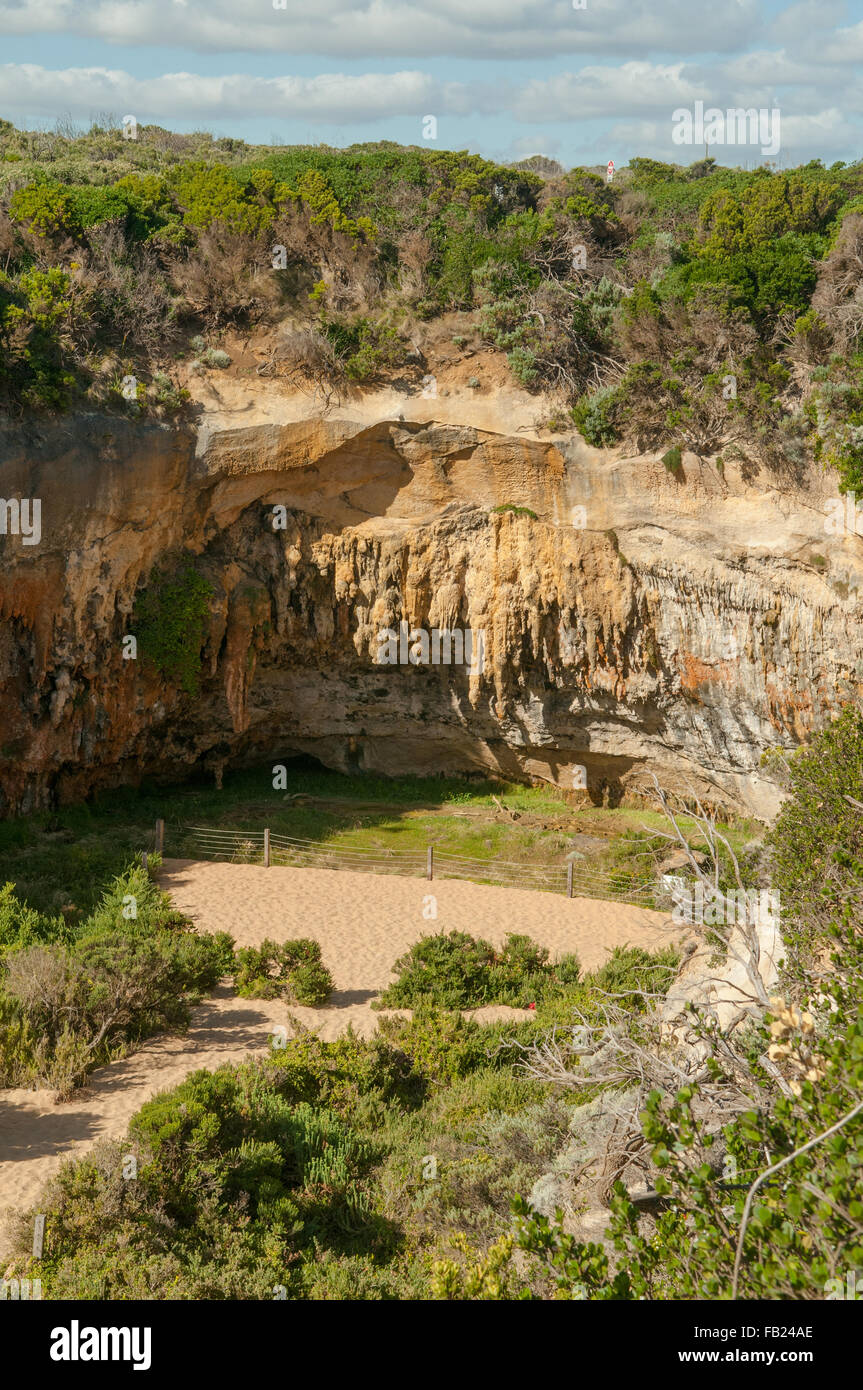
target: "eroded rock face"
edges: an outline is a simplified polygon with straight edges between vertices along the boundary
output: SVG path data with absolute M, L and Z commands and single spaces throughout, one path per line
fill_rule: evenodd
M 763 749 L 799 742 L 863 692 L 863 541 L 853 533 L 829 534 L 825 521 L 830 484 L 816 475 L 795 491 L 764 475 L 748 483 L 687 454 L 683 482 L 667 474 L 660 461 L 591 450 L 577 438 L 509 437 L 451 424 L 308 419 L 235 428 L 150 426 L 94 416 L 0 434 L 0 497 L 42 499 L 42 540 L 28 547 L 18 535 L 0 536 L 0 785 L 2 814 L 22 812 L 147 774 L 181 779 L 192 766 L 273 759 L 307 751 L 337 769 L 427 773 L 482 769 L 545 778 L 571 788 L 584 765 L 591 798 L 615 802 L 655 772 L 668 787 L 692 786 L 716 803 L 770 816 L 779 796 L 758 765 Z M 156 565 L 186 550 L 213 587 L 200 693 L 193 699 L 170 687 L 146 661 L 122 659 L 136 593 Z M 375 664 L 380 631 L 449 628 L 484 633 L 484 667 Z M 530 509 L 536 516 L 491 510 L 505 504 Z

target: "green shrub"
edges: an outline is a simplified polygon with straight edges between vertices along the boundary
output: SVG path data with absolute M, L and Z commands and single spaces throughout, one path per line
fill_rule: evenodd
M 16 280 L 0 270 L 0 393 L 34 409 L 59 409 L 67 405 L 77 381 L 69 361 L 69 334 L 73 313 L 70 275 L 56 266 L 45 270 L 33 268 L 21 273 Z
M 0 887 L 0 960 L 4 951 L 23 948 L 27 946 L 71 939 L 71 930 L 62 917 L 48 918 L 20 901 L 15 894 L 15 883 L 8 882 Z
M 0 987 L 0 1087 L 21 1087 L 34 1084 L 34 1063 L 39 1053 L 40 1039 L 37 1028 L 19 1002 L 3 993 Z
M 507 361 L 515 377 L 523 386 L 528 387 L 536 383 L 539 375 L 537 367 L 537 354 L 529 347 L 517 345 L 507 354 Z
M 167 374 L 158 371 L 153 376 L 152 387 L 154 399 L 157 405 L 170 414 L 174 414 L 180 411 L 191 399 L 189 389 L 177 387 Z
M 837 471 L 839 492 L 863 491 L 863 380 L 860 373 L 863 366 L 863 355 L 857 353 L 848 360 L 840 355 L 832 355 L 829 365 L 813 368 L 810 376 L 814 386 L 804 407 L 804 417 L 808 425 L 815 458 Z
M 432 1004 L 456 1010 L 490 1002 L 488 995 L 490 970 L 494 959 L 494 949 L 488 942 L 475 939 L 465 932 L 452 931 L 449 935 L 440 934 L 424 937 L 394 963 L 393 972 L 399 977 L 373 1005 L 380 1008 L 409 1008 L 419 1003 Z
M 420 1003 L 411 1019 L 398 1016 L 382 1017 L 379 1021 L 379 1032 L 388 1043 L 402 1051 L 409 1059 L 412 1070 L 428 1084 L 437 1085 L 444 1084 L 490 1065 L 487 1031 L 475 1021 L 465 1018 L 459 1013 L 424 1003 Z
M 80 941 L 91 935 L 108 936 L 113 932 L 135 933 L 142 936 L 152 936 L 159 932 L 180 932 L 189 930 L 189 921 L 173 907 L 167 894 L 159 888 L 152 871 L 158 856 L 152 855 L 147 870 L 137 861 L 112 879 L 103 892 L 96 906 L 78 930 L 76 938 Z
M 332 187 L 323 173 L 317 169 L 307 169 L 299 176 L 296 192 L 283 185 L 284 197 L 302 200 L 308 206 L 311 216 L 311 222 L 315 225 L 329 224 L 335 231 L 344 233 L 354 239 L 364 237 L 370 240 L 374 235 L 374 225 L 368 217 L 353 219 L 347 216 L 340 206 Z
M 491 509 L 493 514 L 505 514 L 507 513 L 518 516 L 526 516 L 533 520 L 537 520 L 537 514 L 529 508 L 508 503 L 499 505 Z
M 387 1223 L 370 1212 L 363 1184 L 372 1146 L 326 1107 L 285 1099 L 258 1063 L 192 1074 L 179 1087 L 148 1102 L 134 1118 L 124 1144 L 104 1144 L 90 1157 L 65 1167 L 51 1185 L 42 1276 L 49 1297 L 271 1299 L 282 1285 L 299 1294 L 297 1257 L 311 1258 L 321 1248 L 340 1254 L 382 1251 L 387 1239 Z M 124 1181 L 124 1155 L 131 1152 L 138 1164 L 136 1181 Z
M 27 185 L 13 193 L 8 210 L 12 219 L 26 224 L 34 233 L 41 237 L 62 235 L 74 236 L 81 232 L 81 224 L 76 216 L 69 193 L 59 185 L 41 182 Z
M 590 445 L 599 448 L 613 446 L 620 438 L 619 393 L 617 387 L 606 387 L 581 398 L 572 409 L 572 416 L 576 427 Z
M 0 983 L 0 1085 L 44 1083 L 66 1096 L 91 1070 L 157 1030 L 186 1026 L 189 1006 L 233 968 L 233 942 L 228 934 L 198 935 L 138 863 L 114 880 L 89 918 L 75 931 L 61 919 L 45 919 L 19 904 L 7 887 L 0 894 L 0 926 L 3 930 L 3 972 Z
M 616 946 L 606 963 L 588 978 L 592 988 L 613 997 L 620 1006 L 634 1012 L 646 1011 L 655 999 L 666 994 L 675 974 L 680 960 L 679 952 L 673 946 L 651 953 L 642 948 Z
M 235 983 L 238 993 L 245 997 L 267 998 L 284 997 L 297 1004 L 313 1007 L 323 1004 L 329 997 L 334 987 L 332 976 L 322 962 L 320 944 L 312 939 L 288 940 L 280 945 L 266 938 L 259 948 L 242 948 L 236 952 L 237 968 Z
M 233 233 L 253 236 L 268 230 L 275 217 L 275 209 L 263 199 L 251 183 L 244 185 L 231 169 L 217 165 L 208 167 L 204 163 L 192 161 L 178 166 L 169 173 L 171 191 L 181 210 L 186 226 L 199 230 L 206 230 L 216 223 Z
M 231 363 L 231 359 L 228 353 L 220 349 L 207 348 L 201 356 L 201 361 L 209 366 L 217 368 L 227 368 Z
M 180 982 L 175 975 L 172 965 L 153 940 L 121 938 L 105 941 L 91 936 L 72 953 L 57 946 L 28 946 L 7 956 L 3 985 L 6 996 L 16 1004 L 40 1040 L 30 1062 L 35 1080 L 55 1087 L 64 1095 L 82 1082 L 88 1068 L 110 1059 L 111 1047 L 119 1042 L 135 1041 L 161 1028 L 181 1026 L 188 1020 Z
M 510 933 L 499 953 L 488 942 L 458 931 L 421 938 L 392 968 L 399 978 L 374 1002 L 374 1008 L 410 1008 L 419 1005 L 456 1009 L 468 1009 L 494 1003 L 520 1007 L 536 1004 L 538 998 L 577 976 L 579 967 L 575 956 L 565 956 L 559 967 L 548 964 L 548 951 L 537 946 L 526 936 Z
M 398 1101 L 412 1107 L 422 1096 L 422 1079 L 412 1069 L 409 1055 L 382 1035 L 368 1040 L 359 1039 L 350 1026 L 333 1041 L 323 1041 L 314 1033 L 296 1024 L 296 1036 L 290 1039 L 286 1048 L 273 1049 L 264 1069 L 267 1084 L 276 1087 L 280 1094 L 292 1099 L 314 1101 L 325 1104 L 347 1118 L 368 1107 L 369 1102 L 383 1104 Z
M 322 316 L 321 330 L 332 345 L 343 370 L 349 379 L 355 381 L 372 381 L 385 372 L 404 363 L 406 359 L 406 345 L 393 327 L 361 317 L 351 321 L 339 321 Z

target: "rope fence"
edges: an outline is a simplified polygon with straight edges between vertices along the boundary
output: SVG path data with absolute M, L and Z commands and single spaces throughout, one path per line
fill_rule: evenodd
M 616 883 L 614 870 L 569 861 L 558 865 L 538 865 L 496 858 L 484 859 L 452 853 L 431 844 L 424 850 L 402 850 L 379 847 L 331 847 L 318 841 L 285 836 L 266 829 L 228 829 L 196 825 L 177 825 L 174 852 L 183 857 L 267 866 L 306 867 L 380 874 L 395 874 L 428 879 L 453 879 L 625 903 L 652 908 L 659 886 Z M 154 845 L 161 850 L 164 845 L 164 822 L 158 822 Z M 651 851 L 642 851 L 631 858 L 646 858 Z

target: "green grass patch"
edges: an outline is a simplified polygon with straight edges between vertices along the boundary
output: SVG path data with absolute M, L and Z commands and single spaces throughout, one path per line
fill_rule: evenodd
M 19 899 L 42 912 L 79 923 L 97 904 L 104 881 L 121 872 L 134 854 L 154 848 L 156 818 L 166 819 L 166 857 L 195 857 L 195 843 L 184 827 L 196 824 L 231 830 L 264 830 L 312 842 L 336 855 L 341 849 L 404 850 L 423 856 L 428 846 L 490 863 L 497 858 L 519 864 L 562 869 L 574 834 L 585 833 L 609 840 L 608 851 L 590 858 L 590 866 L 609 871 L 614 888 L 642 887 L 650 882 L 654 867 L 668 850 L 652 832 L 668 825 L 661 813 L 639 808 L 571 807 L 560 789 L 471 778 L 385 778 L 365 775 L 348 776 L 321 768 L 288 764 L 286 789 L 273 789 L 272 764 L 225 774 L 222 790 L 200 776 L 180 785 L 158 786 L 151 782 L 97 794 L 87 802 L 0 823 L 0 882 L 13 881 Z M 742 821 L 727 833 L 737 849 L 757 832 L 754 825 Z M 503 819 L 495 798 L 521 819 Z

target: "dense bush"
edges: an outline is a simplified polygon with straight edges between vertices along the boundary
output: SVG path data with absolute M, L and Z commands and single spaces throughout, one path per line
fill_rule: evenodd
M 33 267 L 14 277 L 0 270 L 0 392 L 17 405 L 35 409 L 61 409 L 70 403 L 76 384 L 76 374 L 71 356 L 71 342 L 74 330 L 74 304 L 69 273 L 56 266 L 43 270 Z
M 392 327 L 375 323 L 361 317 L 352 322 L 340 322 L 323 315 L 320 322 L 320 332 L 332 347 L 337 361 L 348 378 L 355 381 L 372 381 L 405 362 L 407 346 Z
M 572 409 L 572 416 L 576 426 L 588 443 L 597 448 L 610 447 L 620 439 L 621 421 L 619 414 L 620 396 L 618 388 L 609 386 L 582 397 Z
M 379 1032 L 388 1042 L 399 1049 L 409 1058 L 412 1070 L 427 1083 L 434 1085 L 451 1082 L 476 1070 L 484 1065 L 494 1065 L 494 1055 L 500 1060 L 505 1055 L 494 1051 L 497 1039 L 476 1022 L 448 1009 L 421 1003 L 410 1019 L 400 1016 L 383 1017 L 379 1024 Z
M 600 991 L 614 999 L 623 1007 L 633 1012 L 641 1012 L 649 1008 L 656 999 L 664 995 L 673 979 L 680 960 L 679 952 L 673 946 L 649 954 L 645 949 L 616 946 L 607 962 L 589 977 L 594 990 Z
M 226 933 L 198 936 L 140 866 L 134 866 L 115 879 L 92 914 L 74 930 L 62 919 L 42 918 L 18 902 L 8 884 L 0 896 L 0 922 L 4 948 L 0 954 L 0 1085 L 40 1084 L 53 1086 L 64 1096 L 81 1083 L 86 1073 L 159 1029 L 185 1027 L 190 1005 L 233 968 L 233 943 Z
M 863 490 L 863 406 L 859 398 L 860 335 L 859 256 L 863 233 L 863 165 L 824 167 L 817 161 L 791 171 L 723 169 L 708 157 L 686 168 L 638 158 L 613 186 L 583 168 L 561 173 L 498 165 L 466 153 L 400 147 L 387 142 L 344 149 L 250 147 L 239 141 L 141 127 L 135 142 L 101 126 L 78 138 L 4 128 L 0 137 L 0 247 L 5 271 L 0 290 L 0 396 L 15 409 L 63 410 L 82 397 L 111 409 L 130 409 L 108 383 L 131 373 L 143 384 L 134 408 L 166 414 L 183 406 L 182 383 L 170 391 L 157 383 L 185 328 L 285 324 L 296 343 L 324 336 L 307 377 L 323 394 L 423 369 L 427 321 L 448 312 L 472 317 L 464 327 L 506 357 L 514 379 L 529 391 L 553 392 L 591 444 L 665 448 L 677 442 L 703 455 L 739 441 L 777 466 L 800 470 L 809 450 L 839 472 L 841 487 Z M 304 357 L 277 349 L 271 367 L 299 384 Z M 734 395 L 723 390 L 729 373 L 736 379 Z
M 814 367 L 811 371 L 809 393 L 803 407 L 814 457 L 837 470 L 839 491 L 863 492 L 863 353 L 856 351 L 847 358 L 832 353 L 828 363 Z M 818 330 L 817 320 L 810 315 L 797 320 L 796 331 L 811 343 L 813 336 Z M 823 358 L 827 353 L 823 348 L 814 355 Z
M 555 966 L 548 963 L 549 952 L 538 946 L 526 936 L 510 933 L 499 953 L 489 942 L 462 932 L 453 932 L 423 937 L 392 967 L 399 977 L 375 1002 L 377 1008 L 411 1008 L 419 1004 L 434 1005 L 450 1009 L 466 1009 L 494 1003 L 522 1007 L 536 1004 L 537 1000 L 561 985 L 576 984 L 581 969 L 575 955 L 565 955 Z
M 0 960 L 5 951 L 71 938 L 71 931 L 62 917 L 49 918 L 19 900 L 15 893 L 15 883 L 9 882 L 0 887 Z
M 236 952 L 237 968 L 235 978 L 237 993 L 245 997 L 260 998 L 283 997 L 297 1004 L 315 1007 L 326 1002 L 334 987 L 332 976 L 322 961 L 320 944 L 312 939 L 289 940 L 280 944 L 265 938 L 259 948 L 241 948 Z
M 406 1085 L 409 1069 L 403 1055 L 377 1041 L 366 1044 L 349 1035 L 330 1045 L 305 1034 L 268 1059 L 191 1075 L 183 1084 L 147 1103 L 132 1121 L 128 1141 L 103 1147 L 82 1163 L 66 1166 L 52 1186 L 44 1273 L 52 1297 L 272 1298 L 281 1286 L 301 1298 L 309 1263 L 326 1254 L 340 1260 L 362 1255 L 374 1265 L 395 1253 L 398 1244 L 392 1223 L 372 1209 L 366 1175 L 380 1148 L 364 1128 L 351 1122 L 355 1109 L 392 1099 Z M 138 1176 L 124 1180 L 124 1159 L 134 1155 Z
M 84 1163 L 65 1170 L 53 1186 L 51 1227 L 45 1272 L 54 1297 L 242 1299 L 271 1298 L 288 1285 L 296 1295 L 299 1253 L 322 1247 L 346 1254 L 358 1248 L 387 1248 L 388 1225 L 369 1210 L 362 1181 L 371 1148 L 331 1110 L 287 1097 L 254 1066 L 195 1073 L 178 1089 L 147 1104 L 134 1120 L 127 1145 L 105 1145 Z M 124 1153 L 133 1153 L 139 1167 L 134 1181 L 123 1180 Z

